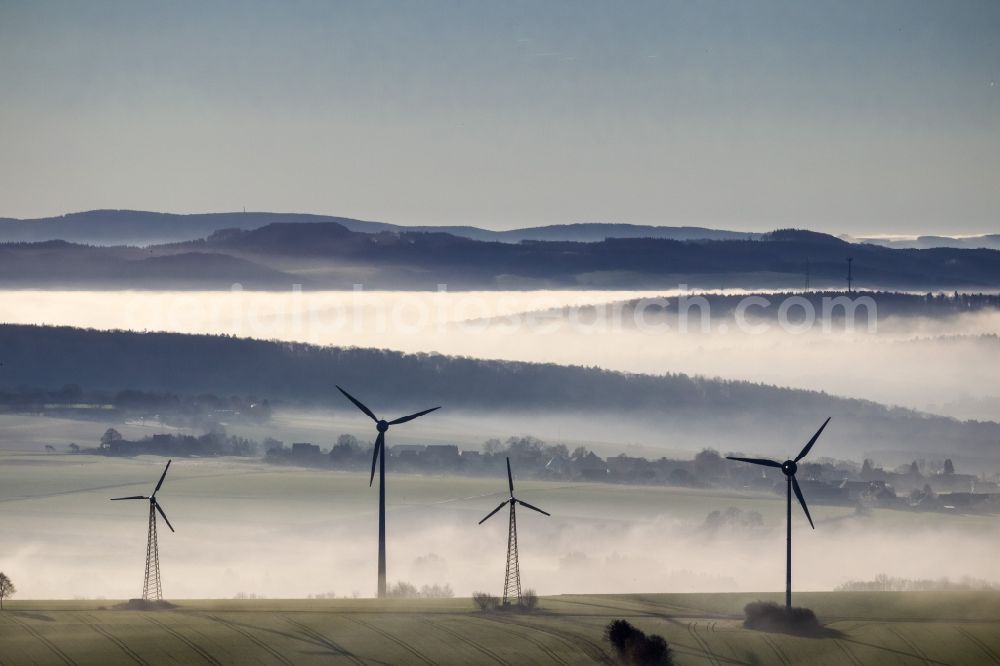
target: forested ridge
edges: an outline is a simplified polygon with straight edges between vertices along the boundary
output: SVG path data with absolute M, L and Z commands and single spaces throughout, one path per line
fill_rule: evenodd
M 487 360 L 431 354 L 408 354 L 380 349 L 328 347 L 222 336 L 92 330 L 63 327 L 0 325 L 0 348 L 4 365 L 0 374 L 0 387 L 30 386 L 53 387 L 76 384 L 95 390 L 169 391 L 182 394 L 253 395 L 275 403 L 340 409 L 345 406 L 335 384 L 350 387 L 356 395 L 376 397 L 381 409 L 404 409 L 443 405 L 449 409 L 490 413 L 605 414 L 610 418 L 660 420 L 686 432 L 726 432 L 736 428 L 753 428 L 755 437 L 764 438 L 811 427 L 827 416 L 835 417 L 839 437 L 863 438 L 874 446 L 941 447 L 994 452 L 1000 441 L 1000 423 L 965 422 L 823 393 L 746 382 L 705 378 L 673 373 L 662 375 L 630 374 L 577 366 Z

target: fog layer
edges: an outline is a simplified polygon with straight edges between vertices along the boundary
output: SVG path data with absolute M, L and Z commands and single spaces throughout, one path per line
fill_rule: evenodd
M 231 597 L 242 592 L 270 597 L 298 597 L 333 592 L 339 596 L 374 595 L 377 490 L 361 475 L 266 467 L 257 463 L 181 460 L 174 463 L 159 498 L 178 532 L 158 531 L 164 592 L 168 598 Z M 553 513 L 551 518 L 525 510 L 518 513 L 522 584 L 543 594 L 594 592 L 777 591 L 784 586 L 784 499 L 768 495 L 739 496 L 702 491 L 516 481 L 522 498 Z M 0 498 L 5 524 L 0 559 L 22 598 L 135 597 L 141 590 L 146 534 L 146 502 L 108 502 L 108 497 L 147 491 L 162 469 L 163 459 L 107 460 L 6 454 L 0 465 Z M 855 516 L 852 508 L 813 506 L 816 530 L 809 529 L 803 516 L 794 513 L 795 589 L 828 590 L 850 578 L 870 578 L 881 572 L 915 578 L 974 576 L 989 579 L 995 575 L 994 554 L 1000 542 L 993 519 L 878 511 L 867 517 Z M 451 585 L 456 595 L 502 590 L 507 524 L 505 511 L 481 526 L 476 524 L 505 494 L 505 480 L 392 475 L 388 482 L 388 568 L 390 580 Z M 760 526 L 725 525 L 713 529 L 704 526 L 707 513 L 733 506 L 761 515 Z
M 733 326 L 690 326 L 688 331 L 653 325 L 639 331 L 632 322 L 613 319 L 524 317 L 487 321 L 492 318 L 562 306 L 677 295 L 673 293 L 567 291 L 545 292 L 306 292 L 266 293 L 236 292 L 81 292 L 9 291 L 0 297 L 0 321 L 195 333 L 218 333 L 249 337 L 503 359 L 578 364 L 641 373 L 682 372 L 819 390 L 963 418 L 994 419 L 1000 406 L 1000 380 L 994 370 L 1000 363 L 1000 314 L 972 314 L 940 319 L 913 317 L 876 319 L 874 330 L 858 325 L 852 332 L 837 322 L 826 331 L 819 324 L 802 332 L 772 324 L 764 332 L 748 332 Z

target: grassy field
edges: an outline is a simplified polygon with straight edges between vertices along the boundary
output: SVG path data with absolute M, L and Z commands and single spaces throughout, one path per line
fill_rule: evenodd
M 161 529 L 159 548 L 167 598 L 231 598 L 242 592 L 273 598 L 301 598 L 335 591 L 337 598 L 374 595 L 378 489 L 368 487 L 368 474 L 281 467 L 237 459 L 176 459 L 159 498 L 178 532 Z M 526 512 L 519 521 L 522 580 L 545 597 L 567 593 L 730 592 L 783 589 L 784 581 L 784 503 L 778 495 L 741 493 L 726 490 L 518 480 L 518 495 L 552 513 L 552 518 Z M 109 497 L 148 493 L 166 461 L 149 455 L 133 459 L 7 452 L 0 455 L 0 567 L 19 587 L 18 599 L 127 598 L 140 594 L 146 541 L 145 505 L 134 502 L 108 502 Z M 918 578 L 974 576 L 993 580 L 996 548 L 1000 547 L 996 517 L 881 511 L 858 517 L 850 506 L 813 506 L 814 531 L 800 514 L 795 516 L 795 588 L 804 591 L 829 590 L 849 579 L 869 579 L 879 573 Z M 420 585 L 448 584 L 462 597 L 479 590 L 497 593 L 503 577 L 507 524 L 502 518 L 476 524 L 506 493 L 504 478 L 389 475 L 387 516 L 389 578 Z M 704 529 L 706 514 L 731 507 L 759 513 L 763 523 L 754 529 Z
M 172 611 L 144 612 L 105 610 L 106 602 L 81 601 L 9 602 L 0 616 L 0 662 L 7 664 L 291 664 L 314 663 L 375 664 L 553 664 L 614 663 L 611 647 L 602 638 L 602 629 L 610 619 L 625 618 L 645 631 L 662 634 L 673 647 L 677 663 L 716 666 L 743 664 L 1000 664 L 1000 593 L 802 593 L 795 602 L 812 607 L 837 635 L 830 638 L 813 639 L 743 630 L 740 609 L 748 601 L 769 596 L 756 594 L 566 595 L 542 598 L 540 610 L 532 614 L 483 614 L 473 610 L 469 599 L 383 602 L 368 600 L 303 601 L 299 600 L 187 601 Z

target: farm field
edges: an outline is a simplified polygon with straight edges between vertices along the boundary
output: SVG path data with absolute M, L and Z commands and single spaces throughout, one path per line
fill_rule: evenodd
M 742 629 L 740 609 L 749 600 L 778 597 L 758 594 L 565 595 L 541 598 L 540 610 L 532 614 L 484 614 L 473 610 L 469 599 L 380 602 L 371 600 L 282 600 L 182 601 L 177 610 L 150 612 L 105 610 L 111 602 L 73 601 L 10 602 L 0 616 L 0 662 L 7 664 L 152 664 L 156 663 L 215 664 L 557 664 L 614 663 L 611 648 L 602 638 L 602 629 L 611 619 L 624 618 L 645 631 L 662 634 L 673 647 L 677 664 L 735 665 L 740 664 L 989 664 L 1000 660 L 1000 593 L 802 593 L 795 601 L 813 608 L 837 635 L 816 640 Z
M 159 498 L 177 532 L 161 531 L 159 541 L 166 599 L 231 598 L 241 593 L 269 598 L 299 598 L 334 593 L 337 598 L 375 596 L 377 489 L 368 487 L 368 474 L 276 466 L 248 459 L 176 459 Z M 569 593 L 746 592 L 784 588 L 784 503 L 778 495 L 707 489 L 554 482 L 519 479 L 518 495 L 552 513 L 552 518 L 527 514 L 519 524 L 522 581 L 544 597 Z M 0 567 L 19 588 L 15 599 L 123 599 L 140 594 L 146 541 L 144 506 L 108 501 L 110 497 L 149 493 L 166 460 L 152 456 L 124 459 L 79 455 L 0 452 Z M 996 548 L 1000 543 L 997 517 L 931 514 L 878 510 L 860 517 L 852 507 L 813 505 L 814 530 L 803 520 L 795 520 L 795 588 L 804 591 L 830 590 L 849 579 L 869 580 L 880 573 L 917 578 L 994 578 Z M 476 524 L 506 493 L 504 478 L 392 474 L 387 481 L 388 579 L 422 585 L 450 585 L 457 597 L 478 591 L 498 593 L 503 577 L 507 526 L 504 520 Z M 732 509 L 759 516 L 759 525 L 706 527 L 707 514 Z M 823 557 L 834 557 L 839 567 L 808 566 Z

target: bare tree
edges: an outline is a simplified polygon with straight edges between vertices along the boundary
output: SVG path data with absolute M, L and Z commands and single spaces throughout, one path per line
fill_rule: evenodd
M 13 583 L 5 573 L 0 572 L 0 610 L 3 610 L 3 600 L 8 597 L 12 596 L 16 593 L 16 589 Z

